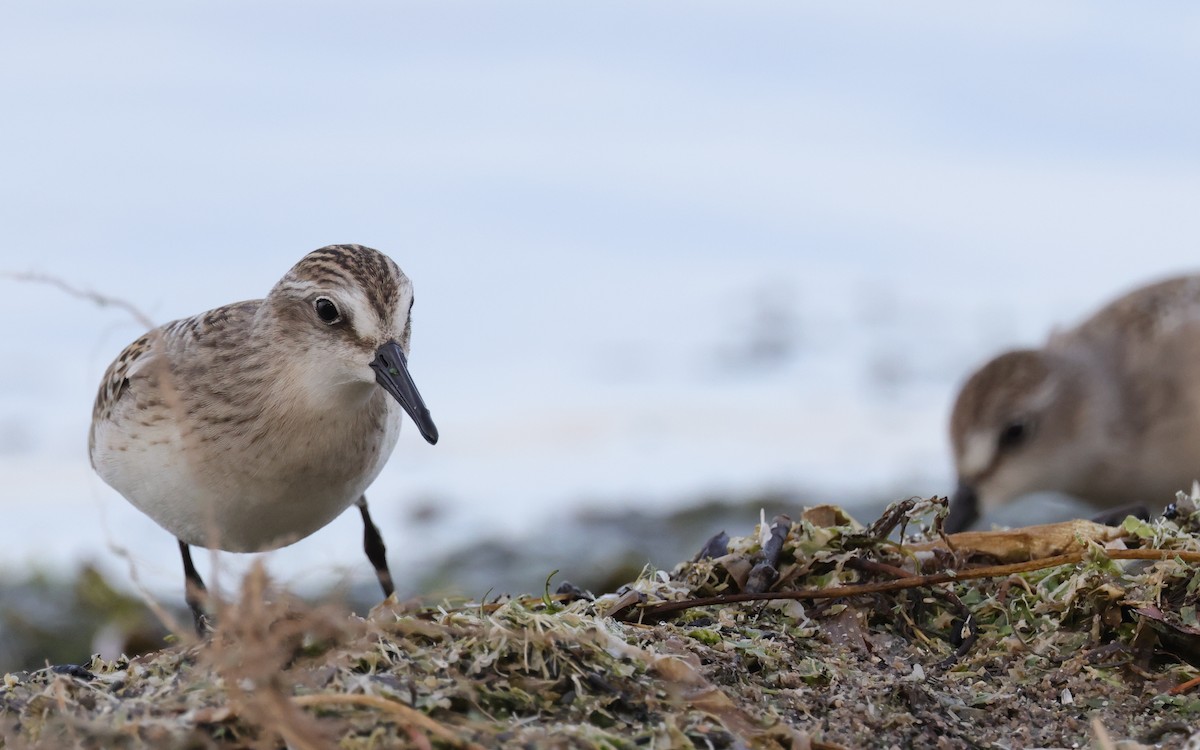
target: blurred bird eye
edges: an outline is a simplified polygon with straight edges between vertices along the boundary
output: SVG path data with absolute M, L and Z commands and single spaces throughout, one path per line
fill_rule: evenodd
M 1028 437 L 1030 430 L 1029 425 L 1024 421 L 1017 420 L 1007 423 L 999 434 L 998 445 L 1000 449 L 1010 449 L 1016 447 L 1025 441 Z
M 314 304 L 315 310 L 319 318 L 326 324 L 334 324 L 340 320 L 341 316 L 337 307 L 330 299 L 324 297 L 320 297 L 315 300 Z

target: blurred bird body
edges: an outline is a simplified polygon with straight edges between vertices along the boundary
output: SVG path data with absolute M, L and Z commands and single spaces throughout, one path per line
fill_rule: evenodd
M 1073 329 L 1054 333 L 1043 348 L 1009 351 L 991 360 L 969 378 L 958 395 L 951 417 L 950 431 L 959 483 L 946 527 L 953 532 L 968 527 L 977 516 L 1028 493 L 1043 491 L 1067 493 L 1104 510 L 1141 503 L 1159 508 L 1200 477 L 1200 276 L 1185 276 L 1142 287 L 1119 298 Z

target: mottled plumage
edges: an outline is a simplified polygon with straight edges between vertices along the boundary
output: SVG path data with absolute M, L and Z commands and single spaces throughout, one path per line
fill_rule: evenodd
M 1043 348 L 1011 351 L 994 358 L 971 376 L 961 390 L 951 415 L 950 432 L 960 484 L 947 525 L 953 531 L 969 526 L 977 514 L 1034 491 L 1054 491 L 1070 494 L 1103 509 L 1142 503 L 1160 507 L 1200 476 L 1200 341 L 1200 276 L 1185 276 L 1142 287 L 1116 300 L 1075 328 L 1054 333 Z
M 402 409 L 411 415 L 428 441 L 436 443 L 437 433 L 405 366 L 411 332 L 412 285 L 387 256 L 363 246 L 339 244 L 306 254 L 263 299 L 230 304 L 156 328 L 136 340 L 117 357 L 104 376 L 95 405 L 88 445 L 93 466 L 106 482 L 185 544 L 243 552 L 275 548 L 308 536 L 358 501 L 371 534 L 363 493 L 384 466 L 398 436 Z M 184 545 L 185 567 L 191 564 Z

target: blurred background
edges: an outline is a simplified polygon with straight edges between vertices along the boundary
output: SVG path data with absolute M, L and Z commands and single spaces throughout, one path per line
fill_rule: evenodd
M 417 288 L 411 369 L 443 435 L 431 448 L 410 428 L 369 496 L 403 594 L 539 591 L 549 571 L 599 588 L 617 565 L 672 564 L 714 532 L 749 533 L 759 512 L 834 501 L 866 521 L 890 499 L 950 492 L 953 479 L 945 426 L 956 388 L 972 368 L 1005 347 L 1039 344 L 1054 325 L 1070 325 L 1118 292 L 1167 274 L 1196 270 L 1200 230 L 1200 9 L 1190 3 L 837 3 L 248 2 L 6 4 L 0 8 L 0 271 L 42 273 L 131 302 L 159 323 L 265 293 L 303 253 L 329 243 L 360 242 L 391 254 Z M 8 643 L 58 617 L 76 621 L 104 578 L 118 600 L 139 583 L 173 607 L 183 600 L 176 542 L 91 473 L 85 443 L 95 389 L 109 361 L 143 329 L 130 316 L 45 286 L 0 279 L 7 324 L 0 336 L 0 585 Z M 276 577 L 302 592 L 339 585 L 375 595 L 355 513 L 267 560 Z M 223 554 L 216 583 L 235 581 L 248 558 Z

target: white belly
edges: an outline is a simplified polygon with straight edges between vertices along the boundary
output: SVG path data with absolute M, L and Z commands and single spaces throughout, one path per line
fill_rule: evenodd
M 97 472 L 110 485 L 169 532 L 187 544 L 238 552 L 258 551 L 283 547 L 307 536 L 329 523 L 362 495 L 382 469 L 399 436 L 399 408 L 389 408 L 384 430 L 374 440 L 373 456 L 364 462 L 339 461 L 334 454 L 343 442 L 329 435 L 325 460 L 305 461 L 284 455 L 294 442 L 281 434 L 276 450 L 249 451 L 238 445 L 223 445 L 220 439 L 188 447 L 172 425 L 145 429 L 134 440 L 110 422 L 97 430 L 93 458 Z M 352 464 L 361 468 L 346 469 Z

